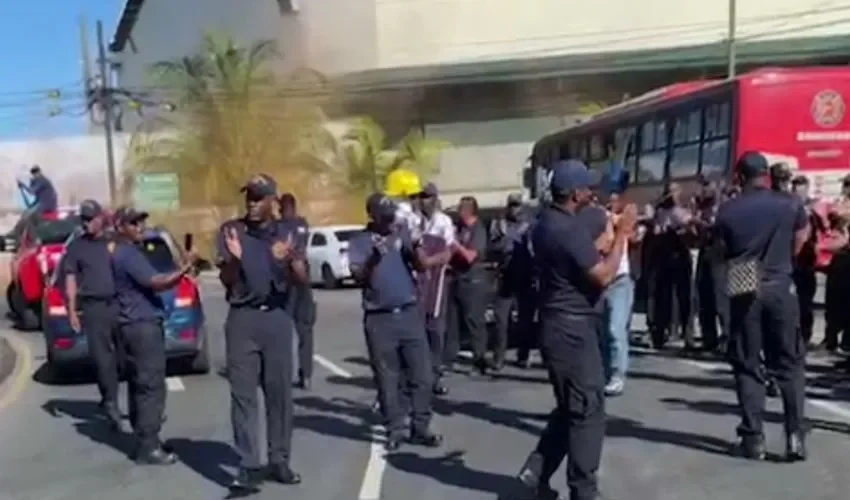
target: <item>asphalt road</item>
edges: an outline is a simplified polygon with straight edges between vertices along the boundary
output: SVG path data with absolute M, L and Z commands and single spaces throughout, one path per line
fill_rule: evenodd
M 297 428 L 295 432 L 293 466 L 304 476 L 304 484 L 294 487 L 269 485 L 257 499 L 328 500 L 419 500 L 511 498 L 512 479 L 544 426 L 540 415 L 552 408 L 552 394 L 541 369 L 524 372 L 509 368 L 495 380 L 483 380 L 456 373 L 449 381 L 452 393 L 437 404 L 436 428 L 447 437 L 441 450 L 425 450 L 409 447 L 389 456 L 383 454 L 374 420 L 366 410 L 374 395 L 365 363 L 357 291 L 317 292 L 319 307 L 316 377 L 312 394 L 297 393 Z M 844 500 L 850 471 L 850 409 L 840 382 L 831 378 L 823 360 L 813 359 L 808 411 L 814 428 L 810 441 L 811 459 L 800 464 L 752 463 L 728 455 L 737 421 L 728 371 L 722 363 L 679 359 L 647 352 L 636 352 L 626 394 L 609 402 L 609 425 L 600 478 L 605 500 L 728 500 L 776 498 L 819 500 Z M 39 334 L 20 333 L 33 354 L 34 377 L 14 403 L 0 412 L 0 500 L 168 500 L 206 500 L 225 497 L 225 485 L 236 464 L 230 444 L 228 384 L 217 375 L 181 377 L 177 374 L 169 379 L 168 419 L 164 432 L 182 460 L 172 468 L 136 468 L 124 456 L 130 440 L 110 436 L 95 415 L 96 389 L 89 382 L 50 386 L 42 382 L 43 345 Z M 221 330 L 225 309 L 221 290 L 211 283 L 204 286 L 215 365 L 221 365 L 223 355 Z M 768 444 L 773 452 L 783 449 L 778 401 L 769 402 Z M 554 486 L 564 489 L 563 470 L 556 475 Z

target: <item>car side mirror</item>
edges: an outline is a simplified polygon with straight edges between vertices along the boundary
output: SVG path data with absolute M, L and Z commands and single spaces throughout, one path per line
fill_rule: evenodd
M 186 233 L 185 235 L 184 233 L 183 245 L 183 249 L 189 252 L 193 249 L 194 236 L 193 233 Z
M 17 251 L 18 245 L 18 241 L 12 234 L 7 234 L 0 236 L 0 252 L 7 253 L 5 252 L 11 253 Z

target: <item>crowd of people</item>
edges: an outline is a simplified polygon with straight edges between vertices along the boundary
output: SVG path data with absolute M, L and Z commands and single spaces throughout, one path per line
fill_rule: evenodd
M 513 309 L 520 342 L 516 362 L 528 368 L 531 349 L 539 348 L 557 400 L 545 430 L 517 477 L 538 498 L 557 498 L 548 481 L 565 459 L 571 500 L 590 500 L 598 497 L 597 475 L 605 430 L 605 398 L 621 394 L 625 387 L 636 278 L 648 284 L 650 329 L 662 340 L 678 329 L 687 349 L 697 348 L 690 317 L 695 309 L 702 329 L 701 349 L 716 350 L 725 343 L 735 378 L 741 411 L 739 451 L 748 458 L 765 458 L 761 419 L 767 379 L 775 380 L 785 408 L 786 455 L 789 461 L 806 459 L 803 413 L 805 343 L 811 336 L 812 275 L 823 264 L 818 252 L 831 254 L 828 273 L 841 273 L 848 241 L 841 210 L 850 211 L 850 201 L 840 202 L 823 217 L 806 195 L 804 179 L 792 179 L 781 166 L 770 167 L 762 154 L 746 152 L 735 165 L 735 190 L 705 180 L 689 205 L 677 185 L 668 185 L 660 202 L 640 217 L 636 205 L 628 201 L 625 178 L 605 184 L 580 161 L 568 160 L 552 166 L 547 202 L 534 213 L 524 210 L 521 196 L 509 196 L 503 215 L 484 226 L 475 197 L 461 198 L 456 221 L 441 210 L 438 188 L 406 170 L 391 171 L 385 190 L 365 200 L 369 223 L 349 244 L 349 265 L 362 290 L 363 327 L 377 394 L 375 409 L 383 417 L 389 452 L 407 443 L 438 448 L 444 438 L 430 428 L 433 398 L 449 392 L 444 376 L 457 361 L 462 339 L 469 338 L 475 371 L 485 376 L 504 367 Z M 302 478 L 289 465 L 293 427 L 293 387 L 311 389 L 312 329 L 316 314 L 306 260 L 308 225 L 297 213 L 294 196 L 279 196 L 276 181 L 267 175 L 255 175 L 244 187 L 246 215 L 224 223 L 219 230 L 216 259 L 229 308 L 224 330 L 234 443 L 241 465 L 230 486 L 235 492 L 257 492 L 266 479 L 296 485 Z M 63 261 L 71 325 L 86 332 L 97 367 L 104 414 L 116 430 L 122 426 L 117 401 L 117 369 L 112 342 L 120 341 L 128 355 L 131 421 L 137 441 L 134 457 L 139 464 L 172 464 L 178 459 L 159 439 L 165 408 L 165 360 L 162 329 L 163 305 L 154 292 L 168 288 L 193 269 L 193 255 L 174 273 L 157 274 L 135 246 L 148 214 L 123 206 L 112 217 L 113 231 L 107 232 L 105 210 L 89 199 L 79 209 L 86 233 L 71 244 Z M 838 348 L 838 336 L 850 323 L 834 301 L 845 291 L 828 275 L 826 348 Z M 258 387 L 264 395 L 268 460 L 260 459 Z M 495 339 L 491 339 L 485 318 L 495 265 Z M 698 248 L 695 279 L 690 251 Z M 843 185 L 850 196 L 850 178 Z

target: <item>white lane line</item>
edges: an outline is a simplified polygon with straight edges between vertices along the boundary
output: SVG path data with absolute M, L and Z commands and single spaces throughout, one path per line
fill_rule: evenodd
M 381 496 L 383 477 L 387 465 L 386 456 L 386 451 L 384 445 L 384 434 L 382 426 L 372 426 L 372 441 L 370 447 L 370 456 L 365 471 L 358 498 L 358 500 L 380 500 Z
M 167 377 L 166 380 L 166 385 L 169 392 L 181 392 L 185 390 L 185 387 L 180 377 Z
M 385 444 L 385 434 L 383 426 L 377 425 L 371 427 L 371 439 L 369 456 L 360 489 L 358 500 L 380 500 L 381 496 L 383 477 L 387 466 Z M 313 359 L 319 364 L 335 375 L 348 379 L 353 378 L 353 374 L 321 355 L 314 354 Z
M 323 356 L 319 354 L 314 354 L 313 359 L 319 364 L 335 375 L 348 379 L 353 378 L 353 374 Z
M 838 402 L 827 400 L 810 398 L 806 398 L 807 404 L 817 407 L 843 419 L 850 421 L 850 408 Z M 730 371 L 728 364 L 721 362 L 686 360 L 678 360 L 680 363 L 695 367 L 710 373 L 714 373 Z

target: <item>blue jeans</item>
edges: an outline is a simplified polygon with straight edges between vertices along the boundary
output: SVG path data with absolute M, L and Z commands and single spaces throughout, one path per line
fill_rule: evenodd
M 604 300 L 605 311 L 604 318 L 604 337 L 603 341 L 606 365 L 606 373 L 609 378 L 616 376 L 624 378 L 628 370 L 629 356 L 629 333 L 634 296 L 634 283 L 631 277 L 627 275 L 623 275 L 616 278 L 605 291 Z

